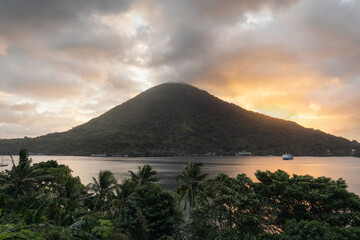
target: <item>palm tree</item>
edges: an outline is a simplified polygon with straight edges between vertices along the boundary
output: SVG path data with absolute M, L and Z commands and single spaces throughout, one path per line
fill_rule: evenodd
M 97 180 L 94 176 L 93 179 L 93 183 L 89 183 L 87 186 L 89 189 L 95 193 L 95 208 L 103 209 L 104 208 L 108 205 L 113 198 L 114 194 L 114 191 L 117 184 L 117 182 L 112 172 L 108 170 L 101 170 L 99 173 L 98 179 Z
M 208 175 L 207 173 L 201 173 L 201 167 L 203 167 L 203 163 L 196 162 L 196 163 L 191 162 L 186 166 L 184 168 L 183 173 L 177 176 L 176 179 L 177 181 L 181 180 L 185 183 L 178 187 L 177 192 L 181 197 L 181 198 L 185 200 L 184 209 L 188 208 L 187 207 L 187 202 L 189 205 L 189 210 L 191 210 L 195 205 L 195 197 L 197 194 L 199 190 L 199 183 L 205 179 Z
M 142 167 L 138 166 L 138 171 L 135 175 L 135 173 L 131 171 L 128 172 L 131 174 L 131 179 L 135 182 L 140 186 L 147 185 L 154 182 L 158 182 L 160 179 L 154 176 L 157 174 L 157 171 L 152 169 L 152 167 L 151 166 L 146 164 Z
M 0 175 L 0 189 L 7 190 L 11 192 L 15 198 L 26 193 L 30 190 L 30 187 L 37 186 L 38 180 L 41 176 L 41 169 L 34 169 L 31 165 L 32 159 L 30 158 L 26 149 L 21 149 L 19 153 L 19 162 L 16 166 L 12 156 L 10 155 L 13 165 L 11 170 L 6 170 L 5 173 Z
M 114 217 L 120 217 L 121 212 L 126 203 L 126 201 L 130 195 L 134 192 L 135 189 L 137 184 L 133 180 L 129 179 L 124 179 L 121 184 L 117 185 L 116 189 L 116 195 L 113 202 L 114 213 Z
M 59 195 L 50 202 L 50 207 L 48 211 L 50 219 L 54 220 L 57 225 L 69 225 L 75 222 L 75 219 L 83 214 L 83 209 L 84 211 L 83 205 L 84 201 L 92 195 L 87 193 L 81 183 L 79 178 L 68 178 L 64 183 L 64 187 L 59 193 Z

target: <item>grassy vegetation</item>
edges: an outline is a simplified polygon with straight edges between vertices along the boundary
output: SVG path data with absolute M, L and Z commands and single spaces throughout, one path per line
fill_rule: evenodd
M 55 133 L 35 138 L 0 140 L 0 153 L 5 154 L 7 150 L 14 154 L 19 148 L 24 147 L 35 153 L 40 152 L 48 154 L 75 155 L 88 155 L 105 153 L 109 155 L 152 156 L 176 156 L 214 152 L 218 155 L 233 155 L 237 152 L 244 150 L 250 151 L 256 155 L 280 155 L 287 151 L 297 155 L 312 155 L 316 156 L 339 155 L 350 155 L 353 148 L 359 147 L 359 143 L 335 136 L 316 130 L 305 128 L 293 122 L 277 119 L 261 114 L 245 110 L 235 105 L 221 100 L 206 92 L 185 84 L 169 83 L 157 86 L 146 91 L 100 116 L 84 124 L 62 133 Z

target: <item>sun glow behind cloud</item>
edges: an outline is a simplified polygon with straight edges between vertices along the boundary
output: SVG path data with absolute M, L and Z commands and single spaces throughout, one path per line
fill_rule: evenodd
M 102 25 L 103 26 L 107 27 L 117 34 L 121 36 L 125 35 L 128 36 L 134 37 L 136 34 L 138 29 L 144 27 L 148 26 L 148 25 L 142 18 L 140 14 L 134 11 L 128 11 L 130 12 L 126 12 L 118 14 L 102 14 L 104 15 L 95 14 L 93 15 L 94 21 Z M 101 29 L 96 30 L 101 32 Z
M 246 21 L 242 21 L 237 25 L 240 25 L 244 30 L 248 30 L 254 28 L 260 27 L 264 27 L 265 25 L 273 20 L 273 18 L 271 10 L 268 8 L 264 8 L 264 9 L 258 12 L 254 13 L 249 13 L 245 14 Z
M 204 76 L 204 80 L 199 79 L 198 84 L 203 87 L 208 89 L 227 101 L 232 102 L 250 110 L 275 117 L 294 121 L 306 127 L 318 129 L 338 136 L 342 136 L 352 139 L 358 139 L 358 135 L 345 126 L 354 125 L 357 121 L 351 118 L 351 114 L 346 115 L 333 110 L 327 111 L 332 103 L 331 99 L 334 93 L 338 93 L 344 86 L 343 81 L 338 78 L 329 78 L 320 74 L 312 69 L 297 63 L 289 61 L 288 63 L 275 56 L 269 58 L 265 52 L 262 51 L 263 57 L 243 56 L 241 61 L 231 61 L 227 67 L 225 62 L 219 72 L 222 79 L 227 79 L 223 83 L 222 88 L 218 88 L 207 81 L 207 75 Z M 239 66 L 247 66 L 239 72 Z M 271 59 L 277 62 L 274 64 L 270 64 Z M 266 69 L 270 65 L 273 69 Z
M 360 72 L 357 64 L 360 60 L 360 31 L 355 23 L 360 22 L 360 5 L 358 1 L 285 0 L 233 1 L 212 0 L 184 1 L 169 0 L 165 1 L 122 1 L 108 0 L 105 5 L 94 1 L 74 3 L 66 1 L 47 2 L 42 9 L 34 8 L 40 0 L 34 2 L 18 1 L 0 4 L 0 132 L 0 138 L 31 136 L 66 130 L 99 115 L 152 86 L 169 81 L 183 81 L 208 91 L 214 95 L 250 110 L 294 121 L 300 124 L 352 139 L 360 140 L 360 112 L 357 105 L 360 100 Z

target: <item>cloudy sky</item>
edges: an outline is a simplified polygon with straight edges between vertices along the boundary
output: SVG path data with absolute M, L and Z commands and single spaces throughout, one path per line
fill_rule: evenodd
M 41 0 L 0 0 L 0 138 L 31 137 L 69 129 L 99 115 L 148 88 L 164 82 L 185 82 L 206 90 L 212 94 L 251 110 L 277 117 L 295 121 L 304 126 L 322 130 L 332 134 L 360 141 L 360 6 L 360 0 L 158 0 L 59 0 L 55 1 Z

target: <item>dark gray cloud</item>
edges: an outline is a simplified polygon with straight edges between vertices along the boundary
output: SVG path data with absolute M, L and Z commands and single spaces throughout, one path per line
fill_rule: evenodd
M 221 25 L 233 24 L 244 18 L 244 15 L 250 12 L 256 12 L 264 8 L 279 9 L 288 7 L 299 0 L 261 0 L 257 1 L 247 0 L 240 1 L 234 0 L 202 0 L 196 1 L 186 0 L 182 1 L 170 0 L 162 0 L 161 3 L 165 17 L 171 21 L 171 23 L 175 23 L 179 25 L 187 26 L 190 28 L 193 26 L 206 25 L 209 27 L 214 27 Z
M 0 116 L 5 116 L 0 131 L 6 131 L 8 136 L 14 136 L 22 131 L 30 136 L 68 129 L 100 114 L 151 86 L 167 81 L 184 81 L 205 89 L 223 98 L 253 110 L 298 121 L 302 124 L 352 138 L 360 139 L 360 133 L 355 125 L 360 121 L 360 111 L 355 107 L 360 95 L 355 90 L 359 89 L 360 69 L 358 65 L 360 58 L 360 31 L 356 24 L 360 21 L 360 2 L 355 0 L 340 1 L 336 0 L 199 0 L 195 1 L 185 0 L 104 0 L 71 0 L 45 1 L 5 0 L 0 2 Z M 336 128 L 330 124 L 342 121 L 346 127 Z M 56 116 L 60 120 L 45 124 L 40 123 Z
M 0 3 L 0 29 L 21 34 L 19 31 L 37 31 L 41 30 L 52 31 L 60 30 L 63 28 L 71 28 L 76 22 L 88 17 L 89 14 L 96 13 L 117 13 L 127 10 L 131 4 L 132 0 L 75 0 L 77 1 L 67 0 L 52 1 L 44 0 L 34 0 L 30 1 L 22 0 L 2 0 Z
M 164 44 L 161 44 L 154 48 L 151 55 L 152 57 L 151 66 L 165 64 L 172 64 L 176 65 L 181 64 L 181 61 L 202 61 L 209 58 L 213 53 L 217 51 L 219 46 L 216 45 L 218 39 L 222 37 L 221 30 L 225 27 L 236 25 L 246 19 L 246 14 L 261 11 L 265 9 L 279 10 L 288 7 L 297 2 L 296 0 L 288 1 L 239 1 L 233 0 L 223 1 L 219 0 L 181 1 L 172 0 L 168 1 L 159 1 L 162 10 L 164 21 L 168 21 L 167 25 L 163 27 L 164 35 L 167 39 Z M 149 21 L 157 24 L 162 21 L 158 19 L 153 20 L 151 15 Z M 243 41 L 239 38 L 239 42 Z
M 303 8 L 303 18 L 302 27 L 306 30 L 312 50 L 317 54 L 318 59 L 317 65 L 323 70 L 324 74 L 331 76 L 338 76 L 345 77 L 349 80 L 356 78 L 360 75 L 360 70 L 357 64 L 360 60 L 360 30 L 357 25 L 360 21 L 360 1 L 338 1 L 332 0 L 327 2 L 321 1 L 317 1 L 313 4 L 307 3 Z
M 244 106 L 247 104 L 254 109 L 277 116 L 289 118 L 310 125 L 310 120 L 316 124 L 310 126 L 347 137 L 360 139 L 360 133 L 356 127 L 354 119 L 359 119 L 360 112 L 356 105 L 359 96 L 357 92 L 360 75 L 358 64 L 360 60 L 360 33 L 358 29 L 360 1 L 336 1 L 304 0 L 287 2 L 245 1 L 235 3 L 231 1 L 198 1 L 195 5 L 177 1 L 167 1 L 162 5 L 167 19 L 172 19 L 166 27 L 162 27 L 167 40 L 158 45 L 151 54 L 154 71 L 151 79 L 156 83 L 172 80 L 189 82 L 212 91 L 214 93 Z M 335 128 L 336 121 L 343 121 L 344 125 L 349 124 L 349 128 Z M 318 119 L 323 119 L 329 123 L 327 127 Z M 284 103 L 283 98 L 288 95 L 292 97 Z
M 359 17 L 360 3 L 356 1 L 305 1 L 198 1 L 193 4 L 187 4 L 182 1 L 165 1 L 163 10 L 170 21 L 167 30 L 168 41 L 154 50 L 152 59 L 154 64 L 166 65 L 175 70 L 176 75 L 187 76 L 189 72 L 197 71 L 202 72 L 205 67 L 199 67 L 198 61 L 205 66 L 212 66 L 223 61 L 224 50 L 230 50 L 235 55 L 240 55 L 244 51 L 248 52 L 258 48 L 278 46 L 301 57 L 309 66 L 321 70 L 323 74 L 330 77 L 337 76 L 354 78 L 360 74 L 357 65 L 360 54 L 359 44 L 360 34 L 356 24 L 360 21 Z M 232 41 L 221 44 L 225 28 L 230 28 L 246 20 L 246 14 L 252 13 L 256 14 L 267 8 L 274 20 L 264 28 L 255 26 L 254 30 L 243 31 L 234 35 Z M 191 79 L 185 78 L 185 81 L 194 81 L 194 76 L 190 73 Z M 194 65 L 193 69 L 189 69 L 188 65 Z

